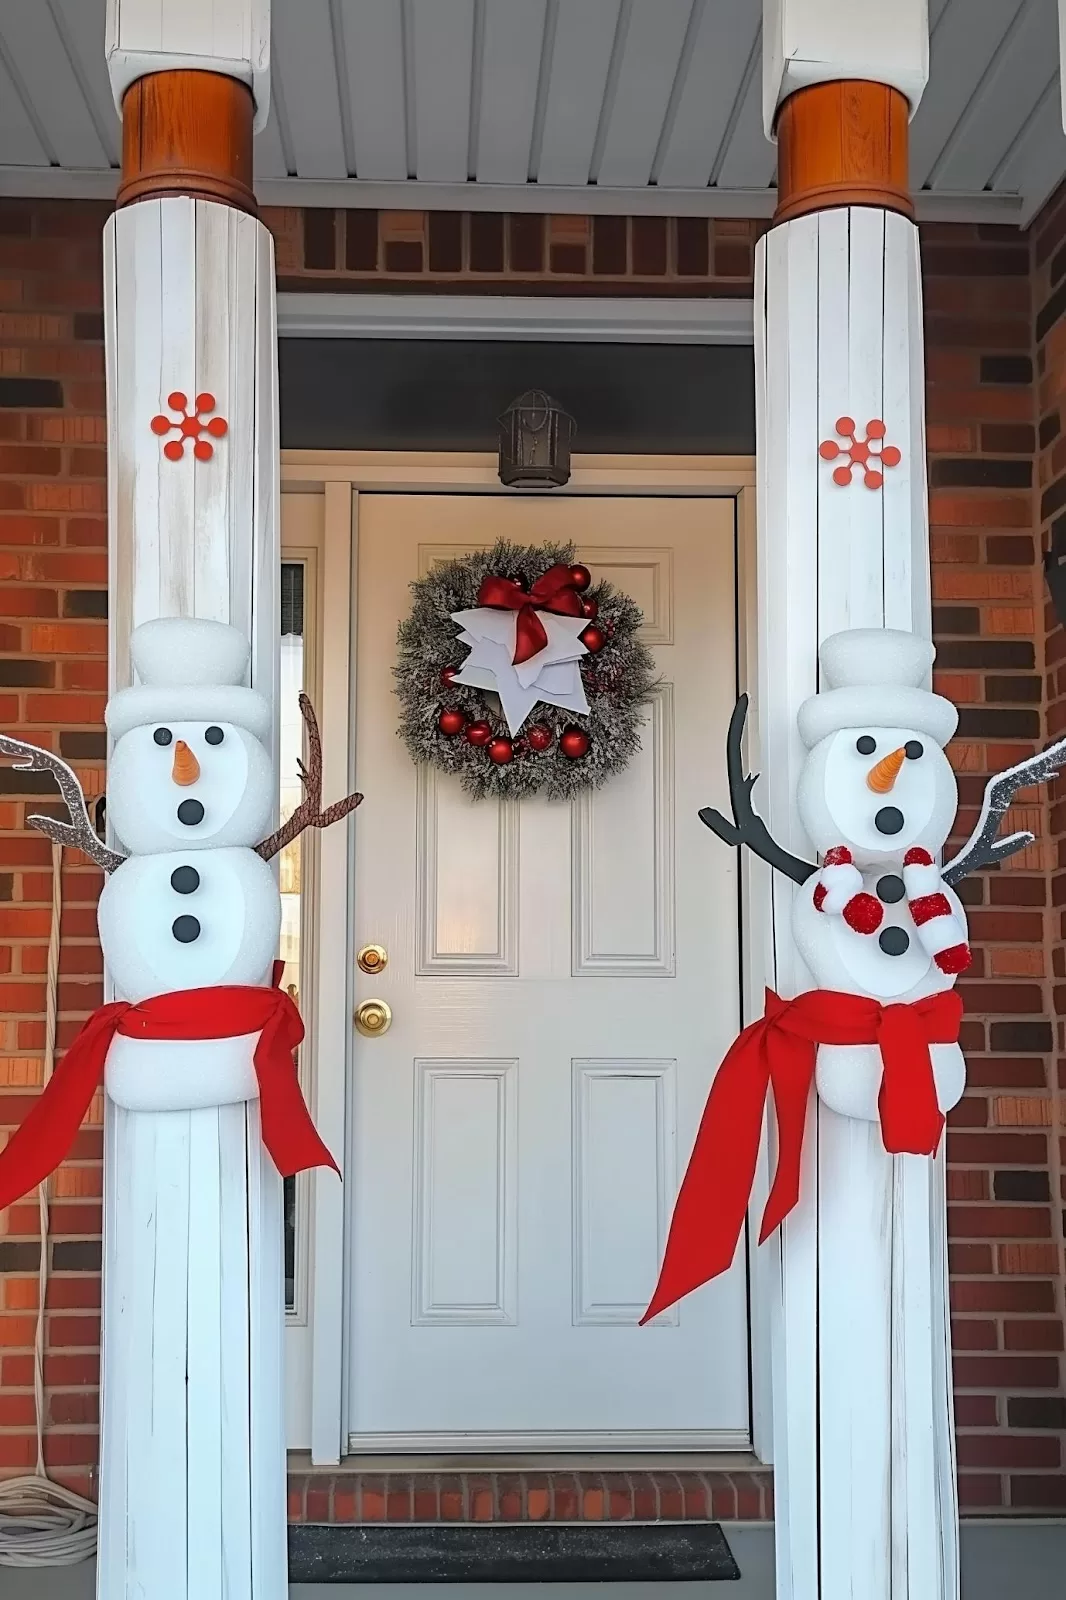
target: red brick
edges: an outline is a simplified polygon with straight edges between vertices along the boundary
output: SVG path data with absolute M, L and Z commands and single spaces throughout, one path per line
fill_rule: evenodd
M 1061 1450 L 1059 1440 L 1054 1435 L 978 1434 L 961 1434 L 958 1440 L 958 1461 L 960 1467 L 991 1467 L 1056 1468 L 1060 1464 Z

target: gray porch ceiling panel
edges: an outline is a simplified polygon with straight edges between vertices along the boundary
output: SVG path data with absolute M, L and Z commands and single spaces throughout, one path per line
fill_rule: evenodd
M 772 211 L 775 152 L 761 131 L 761 0 L 273 0 L 273 102 L 268 124 L 256 142 L 256 187 L 263 203 L 761 215 Z M 912 180 L 923 216 L 1027 222 L 1066 173 L 1066 141 L 1060 115 L 1056 0 L 930 0 L 931 77 L 912 127 Z M 0 193 L 109 196 L 115 188 L 120 138 L 102 53 L 105 0 L 3 0 L 0 4 Z

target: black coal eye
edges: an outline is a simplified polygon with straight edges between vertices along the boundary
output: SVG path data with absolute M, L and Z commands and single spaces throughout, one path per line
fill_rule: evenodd
M 213 745 L 218 745 L 222 743 L 224 738 L 223 730 L 217 726 L 209 726 L 205 733 L 205 739 L 208 744 Z
M 876 742 L 870 735 L 864 735 L 859 737 L 856 743 L 856 749 L 859 754 L 866 756 L 874 753 L 876 749 Z
M 904 749 L 906 758 L 910 760 L 915 760 L 921 757 L 924 753 L 924 747 L 920 741 L 914 740 L 910 740 L 905 744 Z
M 160 746 L 167 746 L 171 744 L 173 737 L 171 730 L 164 727 L 160 727 L 155 730 L 153 736 L 155 743 Z

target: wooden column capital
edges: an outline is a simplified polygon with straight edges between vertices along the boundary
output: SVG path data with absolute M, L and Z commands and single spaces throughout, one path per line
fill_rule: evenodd
M 233 77 L 204 70 L 181 69 L 154 73 L 135 80 L 123 98 L 122 174 L 116 202 L 119 208 L 150 197 L 184 195 L 226 204 L 254 215 L 258 212 L 252 186 L 252 143 L 254 104 L 250 88 Z
M 913 219 L 914 211 L 909 189 L 908 154 L 908 101 L 899 90 L 875 81 L 835 80 L 801 88 L 784 101 L 777 116 L 778 158 L 778 204 L 774 219 L 777 224 L 814 211 L 862 204 L 894 211 Z

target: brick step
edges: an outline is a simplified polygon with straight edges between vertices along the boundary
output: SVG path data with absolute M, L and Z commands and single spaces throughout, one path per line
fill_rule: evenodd
M 772 1472 L 768 1469 L 753 1471 L 509 1471 L 438 1473 L 370 1472 L 343 1469 L 333 1472 L 292 1473 L 288 1481 L 288 1517 L 295 1523 L 564 1523 L 593 1522 L 770 1521 L 773 1516 Z

